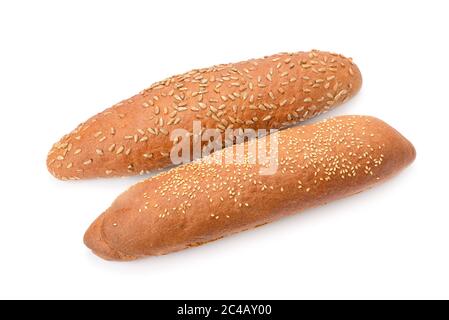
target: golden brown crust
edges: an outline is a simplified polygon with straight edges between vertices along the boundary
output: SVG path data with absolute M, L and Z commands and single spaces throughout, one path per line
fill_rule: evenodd
M 108 210 L 94 222 L 85 235 L 85 244 L 104 259 L 127 260 L 144 256 L 160 255 L 205 243 L 228 235 L 264 224 L 293 213 L 362 191 L 394 175 L 414 160 L 415 150 L 411 143 L 390 126 L 376 118 L 364 116 L 341 116 L 315 124 L 290 128 L 260 139 L 256 142 L 266 141 L 268 145 L 275 134 L 279 140 L 278 169 L 274 175 L 259 175 L 260 164 L 250 164 L 251 154 L 246 153 L 246 164 L 217 164 L 208 162 L 212 156 L 178 167 L 136 184 L 117 198 Z M 216 155 L 223 156 L 225 151 L 219 151 Z M 247 151 L 248 141 L 245 145 Z
M 95 220 L 95 221 L 89 228 L 84 237 L 84 242 L 91 244 L 91 249 L 100 257 L 106 260 L 120 260 L 124 261 L 133 260 L 137 258 L 133 256 L 129 256 L 118 251 L 110 247 L 103 239 L 103 234 L 102 230 L 103 226 L 103 217 L 101 216 Z
M 222 131 L 226 128 L 266 128 L 270 129 L 279 128 L 311 118 L 336 106 L 354 95 L 361 86 L 361 76 L 357 67 L 351 60 L 337 54 L 317 51 L 310 52 L 284 53 L 262 58 L 232 64 L 220 65 L 205 69 L 193 70 L 187 73 L 171 77 L 154 85 L 131 98 L 123 101 L 89 119 L 53 146 L 48 155 L 47 164 L 49 171 L 56 177 L 62 179 L 76 179 L 130 175 L 142 173 L 171 164 L 169 153 L 174 143 L 168 138 L 173 129 L 182 128 L 191 131 L 193 120 L 201 120 L 203 128 L 215 128 Z

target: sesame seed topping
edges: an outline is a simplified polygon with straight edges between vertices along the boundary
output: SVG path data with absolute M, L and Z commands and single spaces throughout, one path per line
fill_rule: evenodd
M 267 115 L 269 116 L 266 116 L 261 120 L 266 121 L 267 121 L 271 119 L 271 115 Z

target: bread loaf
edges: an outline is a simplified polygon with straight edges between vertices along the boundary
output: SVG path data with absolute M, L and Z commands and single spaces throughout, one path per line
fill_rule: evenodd
M 342 116 L 314 124 L 289 128 L 245 144 L 245 161 L 241 163 L 220 164 L 211 161 L 214 156 L 221 160 L 229 149 L 224 149 L 200 160 L 174 168 L 135 185 L 118 197 L 108 209 L 94 221 L 84 236 L 85 244 L 102 258 L 117 260 L 129 260 L 144 256 L 161 255 L 202 244 L 241 231 L 256 227 L 296 212 L 360 192 L 392 176 L 412 162 L 415 157 L 415 150 L 411 143 L 394 129 L 379 119 L 366 116 Z M 277 171 L 271 175 L 260 175 L 260 163 L 250 163 L 254 155 L 249 153 L 249 144 L 265 142 L 268 150 L 276 137 L 278 142 Z M 229 147 L 235 152 L 238 146 Z
M 133 175 L 164 167 L 171 164 L 169 154 L 173 144 L 170 140 L 172 129 L 181 128 L 191 131 L 193 120 L 200 120 L 203 129 L 215 128 L 223 132 L 227 128 L 250 128 L 254 129 L 267 128 L 278 128 L 302 121 L 324 112 L 338 105 L 355 94 L 361 86 L 361 76 L 358 68 L 351 60 L 337 54 L 317 51 L 310 52 L 284 53 L 258 59 L 194 70 L 156 83 L 129 99 L 125 100 L 87 120 L 53 146 L 48 155 L 47 164 L 49 171 L 56 177 L 62 179 L 80 179 L 84 178 Z

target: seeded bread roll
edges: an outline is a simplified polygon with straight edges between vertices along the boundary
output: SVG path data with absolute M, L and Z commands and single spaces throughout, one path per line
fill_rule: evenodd
M 171 164 L 169 154 L 173 144 L 169 137 L 173 129 L 182 128 L 192 132 L 193 120 L 200 120 L 203 129 L 216 128 L 222 132 L 227 128 L 275 129 L 305 120 L 324 112 L 338 105 L 355 94 L 361 86 L 361 76 L 358 68 L 351 60 L 337 54 L 317 51 L 289 53 L 278 54 L 264 58 L 194 70 L 156 83 L 129 99 L 123 101 L 91 118 L 56 143 L 49 153 L 47 160 L 48 169 L 54 176 L 63 180 L 141 174 L 151 170 L 165 167 Z
M 180 166 L 136 184 L 117 198 L 109 208 L 88 229 L 84 238 L 85 244 L 96 254 L 104 259 L 117 260 L 130 260 L 144 256 L 161 255 L 209 242 L 237 232 L 253 228 L 299 211 L 360 192 L 392 176 L 412 162 L 415 157 L 415 150 L 411 143 L 394 129 L 379 119 L 365 116 L 342 116 L 311 125 L 290 128 L 244 144 L 246 152 L 245 163 L 220 164 L 211 162 L 211 157 L 223 158 L 227 149 L 223 150 L 197 161 Z M 268 150 L 276 137 L 278 141 L 277 172 L 272 175 L 260 175 L 260 164 L 252 164 L 253 155 L 248 144 L 266 142 Z M 229 147 L 235 151 L 238 146 Z

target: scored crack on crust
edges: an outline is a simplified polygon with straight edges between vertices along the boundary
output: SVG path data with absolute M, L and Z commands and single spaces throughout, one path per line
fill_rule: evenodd
M 142 174 L 171 164 L 169 155 L 174 143 L 168 138 L 173 129 L 181 128 L 191 131 L 193 120 L 200 120 L 203 128 L 217 129 L 221 132 L 229 128 L 273 129 L 282 128 L 311 118 L 337 106 L 356 94 L 360 88 L 362 80 L 359 70 L 352 60 L 338 54 L 314 50 L 309 52 L 283 53 L 236 63 L 225 64 L 202 69 L 196 69 L 158 82 L 134 96 L 117 104 L 94 116 L 65 136 L 51 148 L 47 158 L 47 169 L 56 177 L 64 180 Z
M 92 251 L 98 256 L 106 260 L 114 260 L 129 261 L 137 259 L 139 257 L 124 254 L 113 248 L 108 244 L 106 240 L 102 231 L 103 221 L 102 215 L 90 226 L 84 237 L 84 243 L 89 246 Z

